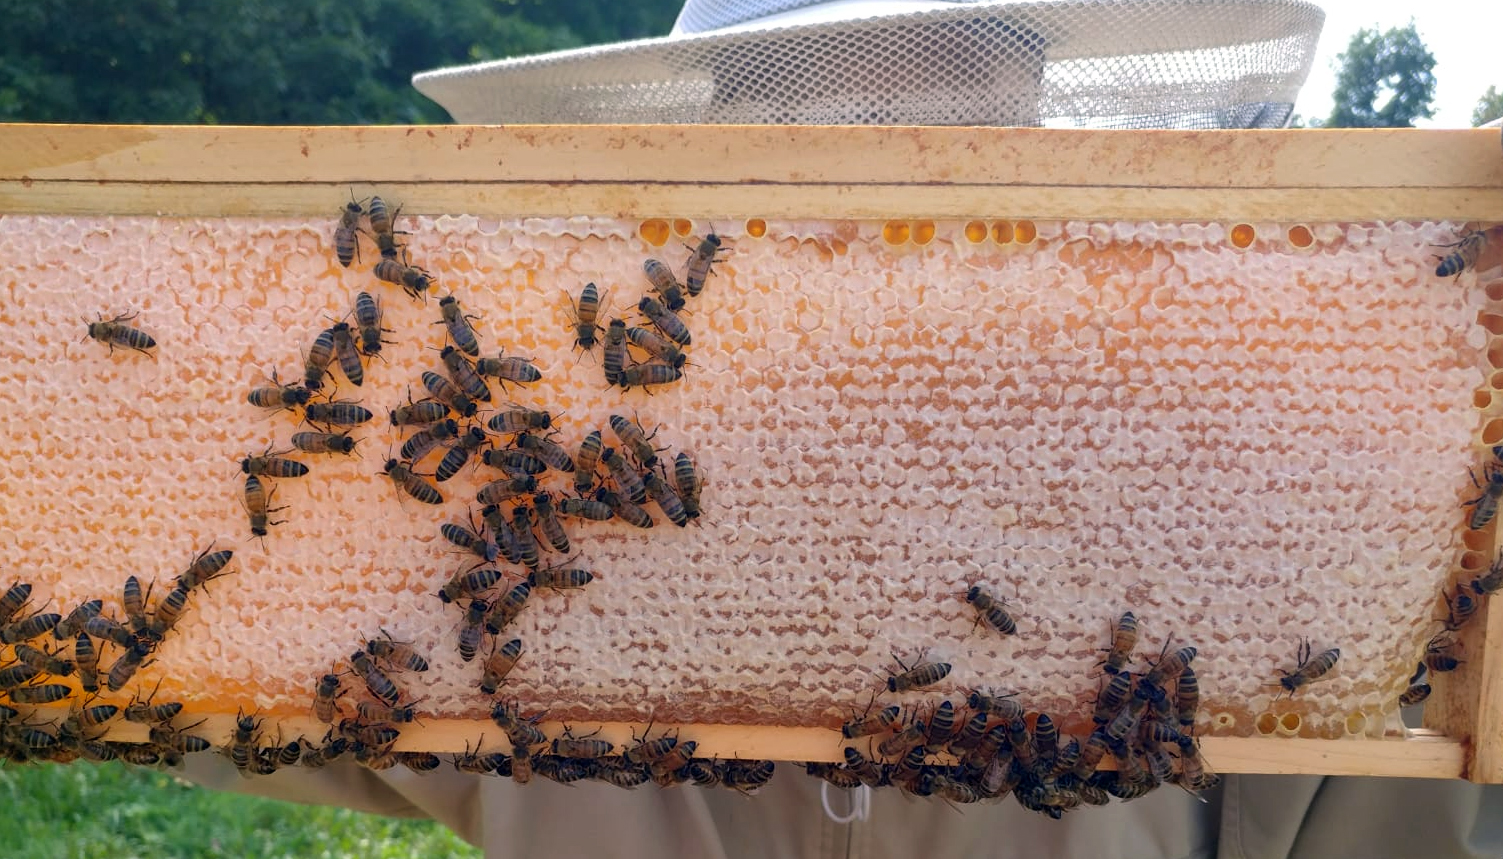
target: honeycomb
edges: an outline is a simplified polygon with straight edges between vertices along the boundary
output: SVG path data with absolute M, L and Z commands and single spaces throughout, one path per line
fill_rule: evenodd
M 1045 221 L 648 221 L 402 216 L 410 253 L 475 319 L 483 352 L 531 357 L 544 376 L 497 399 L 551 411 L 567 449 L 617 413 L 638 417 L 660 447 L 690 452 L 708 476 L 698 528 L 571 522 L 578 563 L 597 575 L 590 587 L 538 596 L 512 627 L 528 648 L 503 693 L 560 720 L 834 727 L 867 705 L 898 657 L 944 659 L 955 668 L 940 685 L 879 701 L 931 702 L 975 688 L 1016 692 L 1028 708 L 1059 714 L 1067 731 L 1087 724 L 1112 619 L 1131 608 L 1143 628 L 1135 665 L 1187 642 L 1199 647 L 1202 734 L 1379 735 L 1435 625 L 1441 586 L 1490 562 L 1482 541 L 1466 542 L 1460 503 L 1477 495 L 1466 474 L 1503 427 L 1487 423 L 1503 384 L 1503 348 L 1490 347 L 1496 303 L 1471 274 L 1437 279 L 1432 245 L 1453 240 L 1458 225 L 1441 223 L 1238 224 Z M 155 687 L 193 712 L 307 716 L 316 679 L 379 630 L 414 644 L 434 668 L 409 682 L 425 717 L 485 720 L 492 700 L 475 690 L 481 668 L 456 652 L 461 613 L 433 595 L 467 561 L 438 533 L 441 522 L 465 522 L 476 488 L 499 475 L 472 466 L 444 485 L 441 508 L 400 497 L 381 465 L 402 443 L 385 414 L 422 392 L 421 371 L 441 370 L 439 310 L 371 277 L 374 249 L 348 270 L 335 260 L 328 220 L 0 216 L 0 253 L 8 262 L 0 308 L 0 384 L 10 395 L 0 418 L 1 558 L 55 608 L 101 596 L 116 617 L 127 574 L 165 586 L 206 546 L 235 549 L 234 573 L 195 596 L 182 623 L 120 697 Z M 291 383 L 316 333 L 347 314 L 361 289 L 381 297 L 391 344 L 367 367 L 365 385 L 336 389 L 375 412 L 352 458 L 301 455 L 310 475 L 275 481 L 279 526 L 252 540 L 241 503 L 240 457 L 287 444 L 298 417 L 251 407 L 245 394 L 274 371 Z M 689 243 L 714 228 L 728 249 L 686 319 L 693 336 L 683 381 L 645 391 L 608 388 L 595 353 L 573 351 L 568 298 L 590 280 L 609 292 L 608 316 L 635 319 L 647 256 L 681 270 Z M 1342 651 L 1333 673 L 1290 697 L 1276 685 L 1302 640 Z M 85 322 L 126 312 L 160 344 L 149 357 L 85 339 Z M 963 594 L 978 583 L 1005 597 L 1019 631 L 1004 638 L 979 625 Z

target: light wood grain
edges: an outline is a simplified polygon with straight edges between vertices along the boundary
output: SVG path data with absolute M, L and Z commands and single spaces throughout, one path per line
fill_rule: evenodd
M 973 217 L 1339 220 L 1408 219 L 1503 220 L 1503 166 L 1495 135 L 1485 130 L 1130 132 L 987 128 L 862 128 L 671 126 L 488 127 L 336 127 L 270 128 L 11 125 L 0 129 L 0 207 L 13 212 L 191 215 L 312 215 L 327 211 L 332 188 L 377 189 L 403 200 L 409 213 L 664 215 L 684 217 Z

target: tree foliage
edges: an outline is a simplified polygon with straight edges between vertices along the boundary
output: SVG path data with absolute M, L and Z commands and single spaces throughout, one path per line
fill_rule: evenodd
M 443 122 L 449 117 L 410 86 L 411 74 L 426 69 L 666 33 L 679 6 L 678 0 L 614 3 L 597 0 L 147 0 L 126 3 L 86 0 L 64 3 L 0 0 L 0 17 L 8 28 L 0 53 L 0 121 L 273 124 L 361 124 Z
M 1334 106 L 1326 127 L 1412 127 L 1414 119 L 1432 117 L 1430 105 L 1435 91 L 1434 58 L 1424 44 L 1412 20 L 1408 25 L 1381 33 L 1376 30 L 1361 29 L 1353 36 L 1346 51 L 1339 56 L 1340 69 L 1333 97 Z
M 1472 123 L 1475 128 L 1493 120 L 1503 117 L 1503 92 L 1499 92 L 1494 86 L 1489 86 L 1487 91 L 1479 100 L 1472 114 Z

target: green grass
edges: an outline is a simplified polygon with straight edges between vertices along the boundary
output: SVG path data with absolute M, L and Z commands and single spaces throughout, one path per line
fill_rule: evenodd
M 79 764 L 0 765 L 0 844 L 5 845 L 4 856 L 20 859 L 53 859 L 157 857 L 355 857 L 362 859 L 409 859 L 413 857 L 480 856 L 480 852 L 436 822 L 394 819 L 342 809 L 301 805 L 201 789 L 168 773 L 113 763 L 103 765 Z

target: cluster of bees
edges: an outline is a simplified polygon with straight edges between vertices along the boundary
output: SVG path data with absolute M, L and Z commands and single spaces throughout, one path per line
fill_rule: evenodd
M 122 690 L 167 637 L 184 614 L 189 596 L 225 573 L 234 552 L 209 548 L 199 555 L 173 581 L 172 589 L 152 605 L 149 598 L 155 582 L 144 589 L 136 575 L 126 578 L 121 599 L 124 617 L 118 620 L 103 613 L 103 600 L 87 600 L 66 614 L 25 611 L 33 587 L 27 583 L 14 583 L 0 598 L 0 643 L 11 646 L 11 657 L 0 661 L 0 692 L 12 704 L 34 707 L 72 699 L 68 715 L 43 720 L 35 709 L 25 717 L 13 707 L 0 704 L 0 754 L 13 761 L 44 760 L 67 762 L 81 758 L 94 761 L 121 759 L 144 765 L 179 762 L 184 753 L 209 749 L 208 741 L 173 723 L 182 708 L 180 704 L 155 705 L 135 699 L 122 711 L 118 705 L 93 703 L 103 685 L 113 694 Z M 140 744 L 102 740 L 110 723 L 123 715 L 124 720 L 149 725 L 149 743 Z M 102 671 L 101 656 L 109 644 L 123 651 Z M 88 698 L 76 697 L 73 684 L 55 681 L 71 678 Z M 56 646 L 45 644 L 49 633 Z
M 644 262 L 643 271 L 656 297 L 645 295 L 638 300 L 637 308 L 652 328 L 629 326 L 621 318 L 612 318 L 605 330 L 602 367 L 607 384 L 626 389 L 671 383 L 680 379 L 687 359 L 682 349 L 691 343 L 691 334 L 678 313 L 686 306 L 685 296 L 696 297 L 702 292 L 721 248 L 721 239 L 711 231 L 697 246 L 688 246 L 692 253 L 685 265 L 685 279 L 681 284 L 669 266 L 659 260 L 650 258 Z M 594 283 L 588 283 L 571 307 L 577 347 L 590 350 L 603 330 L 597 324 L 603 299 Z M 640 350 L 647 358 L 640 361 L 630 347 Z
M 844 746 L 844 764 L 805 763 L 807 772 L 842 788 L 895 786 L 914 795 L 935 796 L 957 804 L 1002 799 L 1010 793 L 1022 807 L 1056 818 L 1082 805 L 1104 805 L 1112 798 L 1136 799 L 1168 781 L 1194 793 L 1215 786 L 1220 778 L 1205 768 L 1194 732 L 1200 688 L 1192 665 L 1198 649 L 1188 645 L 1169 652 L 1167 641 L 1157 660 L 1136 675 L 1126 669 L 1138 640 L 1138 620 L 1130 610 L 1115 622 L 1102 666 L 1104 678 L 1093 709 L 1094 730 L 1085 738 L 1062 735 L 1055 719 L 1044 712 L 1029 712 L 1012 696 L 972 690 L 963 702 L 943 701 L 925 711 L 892 705 L 842 724 L 845 741 L 866 740 L 866 754 L 854 745 Z M 886 690 L 897 694 L 941 682 L 952 671 L 949 662 L 923 662 L 909 667 L 899 660 L 900 672 L 887 676 Z M 972 586 L 964 594 L 984 625 L 1002 635 L 1016 634 L 1016 623 L 999 600 L 982 586 Z M 1294 671 L 1283 672 L 1278 684 L 1291 693 L 1325 675 L 1340 655 L 1334 648 L 1312 658 L 1305 643 Z M 1115 771 L 1098 769 L 1109 752 L 1116 763 Z

